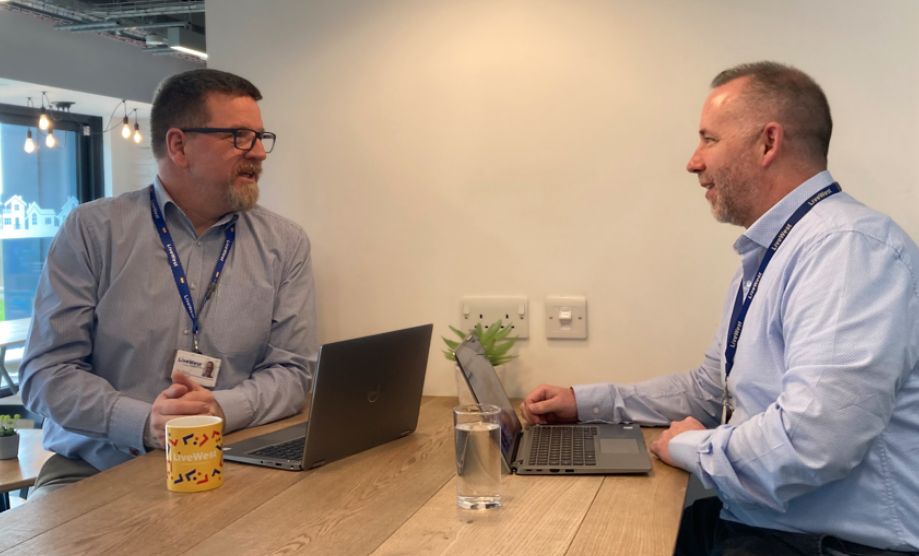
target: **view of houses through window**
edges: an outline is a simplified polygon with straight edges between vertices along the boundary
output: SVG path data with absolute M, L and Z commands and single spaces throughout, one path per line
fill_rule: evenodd
M 0 126 L 0 265 L 2 269 L 0 276 L 0 320 L 13 320 L 31 317 L 36 288 L 50 243 L 70 211 L 79 204 L 77 189 L 77 133 L 57 129 L 54 133 L 57 144 L 49 148 L 43 140 L 35 140 L 35 152 L 27 153 L 24 148 L 29 127 L 2 122 Z M 36 139 L 42 138 L 37 129 L 31 128 Z

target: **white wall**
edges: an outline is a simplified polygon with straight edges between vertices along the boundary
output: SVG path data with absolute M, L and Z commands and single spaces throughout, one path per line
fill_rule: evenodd
M 93 33 L 75 33 L 53 30 L 55 23 L 20 13 L 0 9 L 0 77 L 9 79 L 142 102 L 151 102 L 155 88 L 162 79 L 175 73 L 203 67 L 199 64 L 170 56 L 151 56 L 139 47 L 102 37 Z
M 105 138 L 106 150 L 106 156 L 111 158 L 106 161 L 106 168 L 111 169 L 110 175 L 106 174 L 106 196 L 117 196 L 123 193 L 143 188 L 153 183 L 157 173 L 157 166 L 152 151 L 149 133 L 150 128 L 148 119 L 138 119 L 143 139 L 140 144 L 134 143 L 133 139 L 125 140 L 121 135 L 120 118 L 115 118 L 106 126 L 113 126 L 112 130 L 107 133 Z M 131 130 L 135 121 L 131 119 Z
M 265 126 L 279 135 L 278 147 L 266 163 L 262 203 L 302 224 L 311 237 L 318 288 L 321 340 L 330 341 L 432 321 L 440 335 L 459 320 L 456 300 L 464 294 L 524 293 L 530 298 L 531 332 L 508 371 L 511 394 L 521 395 L 543 380 L 563 384 L 612 380 L 630 381 L 697 366 L 716 328 L 728 281 L 739 260 L 730 246 L 742 230 L 713 222 L 697 180 L 683 169 L 696 144 L 698 117 L 711 78 L 728 65 L 767 58 L 793 64 L 812 74 L 828 93 L 836 124 L 830 159 L 832 173 L 854 196 L 894 217 L 914 238 L 919 238 L 919 165 L 918 4 L 909 0 L 774 2 L 727 1 L 489 0 L 312 1 L 277 3 L 226 0 L 208 5 L 209 66 L 246 75 L 262 89 Z M 541 323 L 546 294 L 582 294 L 588 296 L 589 340 L 547 342 Z M 442 395 L 453 391 L 453 376 L 435 341 L 425 391 Z M 257 43 L 237 40 L 241 36 L 258 36 Z

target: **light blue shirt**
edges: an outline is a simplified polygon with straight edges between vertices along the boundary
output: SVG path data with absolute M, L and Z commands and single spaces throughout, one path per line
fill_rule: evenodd
M 668 445 L 674 463 L 698 476 L 706 487 L 716 489 L 724 505 L 721 518 L 763 528 L 824 534 L 867 545 L 897 550 L 919 550 L 919 371 L 919 250 L 905 232 L 887 217 L 863 206 L 843 191 L 819 203 L 794 228 L 767 268 L 747 317 L 727 386 L 736 408 L 728 424 L 720 426 L 724 368 L 724 346 L 738 286 L 743 283 L 745 294 L 768 246 L 789 217 L 805 200 L 834 181 L 828 172 L 821 172 L 794 190 L 759 219 L 733 245 L 743 261 L 728 290 L 721 325 L 702 365 L 686 374 L 660 377 L 632 385 L 605 384 L 574 387 L 580 419 L 665 425 L 691 415 L 712 429 L 682 433 Z
M 43 447 L 71 458 L 82 458 L 100 470 L 112 467 L 144 452 L 144 432 L 154 399 L 171 384 L 170 375 L 177 350 L 193 350 L 192 324 L 180 297 L 162 244 L 152 220 L 148 189 L 80 205 L 69 216 L 51 244 L 36 295 L 33 320 L 21 368 L 23 400 L 27 408 L 45 416 Z M 296 413 L 303 407 L 310 388 L 318 350 L 314 289 L 308 237 L 299 226 L 259 206 L 248 212 L 226 215 L 198 238 L 193 225 L 157 180 L 155 191 L 185 271 L 200 320 L 199 342 L 202 353 L 222 360 L 213 394 L 226 416 L 225 432 L 265 423 Z M 236 237 L 215 292 L 203 308 L 201 304 L 225 240 L 224 227 L 235 223 Z

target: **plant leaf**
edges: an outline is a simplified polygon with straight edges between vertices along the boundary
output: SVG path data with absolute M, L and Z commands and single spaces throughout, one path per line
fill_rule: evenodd
M 445 343 L 451 350 L 455 350 L 459 345 L 459 342 L 450 340 L 442 336 L 442 338 Z
M 467 334 L 458 329 L 453 327 L 454 326 L 449 326 L 449 327 L 460 339 L 461 340 L 465 339 L 465 338 Z
M 502 330 L 501 330 L 496 334 L 494 339 L 497 341 L 497 340 L 501 340 L 505 338 L 510 334 L 513 329 L 509 326 L 507 326 Z
M 513 347 L 514 343 L 512 340 L 507 342 L 493 348 L 489 353 L 494 356 L 498 356 L 498 357 L 506 355 L 509 350 Z
M 445 351 L 441 352 L 444 354 L 447 359 L 451 361 L 455 361 L 455 358 L 452 352 Z
M 490 325 L 487 331 L 482 339 L 483 344 L 487 341 L 493 340 L 497 333 L 501 331 L 502 321 L 498 320 Z

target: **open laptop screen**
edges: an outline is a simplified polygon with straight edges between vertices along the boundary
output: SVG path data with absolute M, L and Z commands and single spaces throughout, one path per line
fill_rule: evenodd
M 485 354 L 481 344 L 475 334 L 471 333 L 454 351 L 455 359 L 464 375 L 472 393 L 478 403 L 495 405 L 501 408 L 501 442 L 502 453 L 509 466 L 512 462 L 515 438 L 517 434 L 521 432 L 522 426 L 501 384 L 493 367 Z

